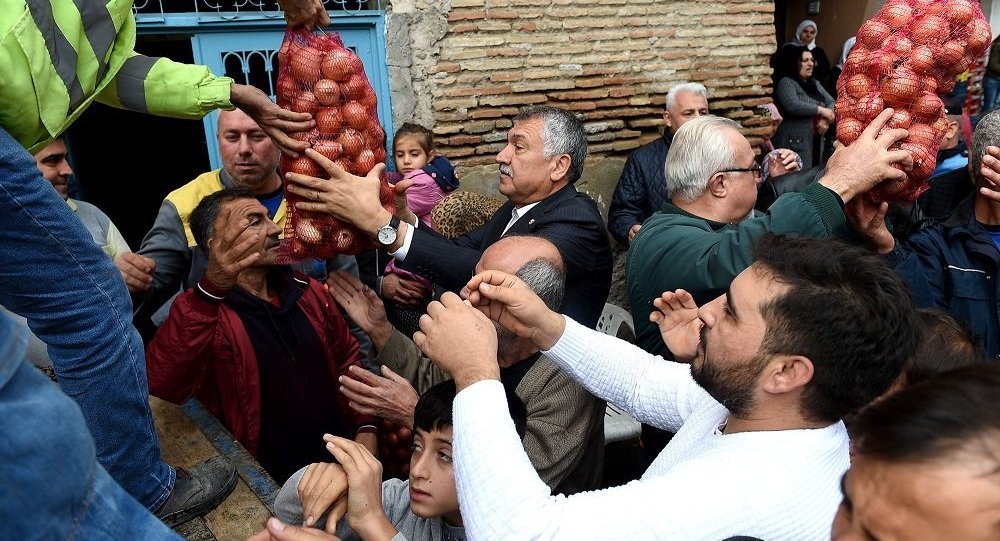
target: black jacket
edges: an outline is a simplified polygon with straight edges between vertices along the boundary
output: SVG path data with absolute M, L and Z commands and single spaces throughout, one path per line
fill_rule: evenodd
M 665 161 L 672 137 L 669 131 L 665 131 L 663 136 L 635 150 L 629 155 L 610 203 L 608 217 L 608 230 L 621 243 L 627 243 L 628 233 L 632 226 L 643 223 L 649 216 L 661 209 L 664 203 L 668 201 L 665 183 Z
M 512 226 L 506 235 L 529 234 L 545 237 L 559 248 L 567 275 L 566 293 L 561 312 L 586 326 L 594 327 L 600 317 L 610 289 L 612 262 L 609 240 L 604 228 L 604 223 L 595 203 L 587 194 L 577 191 L 574 185 L 568 185 L 542 201 L 523 216 Z M 472 276 L 483 251 L 503 236 L 503 230 L 512 216 L 513 204 L 508 201 L 482 226 L 463 236 L 450 240 L 425 227 L 417 227 L 407 256 L 401 266 L 405 269 L 414 272 L 451 291 L 460 291 Z

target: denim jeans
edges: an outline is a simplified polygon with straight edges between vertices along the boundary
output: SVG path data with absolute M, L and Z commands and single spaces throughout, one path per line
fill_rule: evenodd
M 983 80 L 983 101 L 982 112 L 984 113 L 992 110 L 999 105 L 998 100 L 1000 97 L 1000 78 L 989 75 L 986 75 Z
M 62 390 L 77 402 L 95 443 L 97 458 L 114 480 L 145 507 L 155 510 L 167 499 L 174 482 L 176 472 L 162 461 L 159 443 L 149 404 L 143 345 L 131 321 L 131 303 L 122 276 L 71 210 L 37 169 L 33 157 L 0 127 L 0 305 L 26 318 L 32 332 L 46 344 Z
M 112 480 L 96 459 L 95 448 L 79 408 L 33 366 L 25 360 L 26 333 L 7 316 L 0 313 L 0 458 L 0 523 L 5 539 L 116 540 L 120 539 L 175 540 L 181 539 Z

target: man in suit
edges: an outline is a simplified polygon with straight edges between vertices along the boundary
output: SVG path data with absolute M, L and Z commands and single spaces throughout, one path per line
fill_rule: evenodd
M 381 207 L 378 198 L 378 176 L 382 169 L 378 166 L 364 178 L 348 174 L 315 151 L 308 150 L 306 154 L 324 167 L 334 182 L 288 172 L 288 190 L 307 200 L 297 204 L 297 209 L 332 214 L 370 234 L 406 269 L 417 273 L 452 291 L 459 291 L 473 275 L 475 267 L 485 249 L 505 235 L 532 234 L 548 239 L 558 248 L 567 272 L 567 289 L 562 311 L 582 324 L 593 327 L 599 318 L 610 288 L 612 259 L 603 221 L 595 203 L 589 196 L 576 190 L 574 183 L 581 177 L 587 150 L 586 139 L 582 125 L 572 113 L 553 107 L 539 106 L 525 109 L 513 119 L 513 126 L 508 133 L 508 145 L 495 157 L 500 169 L 499 190 L 508 200 L 485 225 L 450 241 L 426 227 L 419 226 L 411 213 L 401 211 L 402 221 Z

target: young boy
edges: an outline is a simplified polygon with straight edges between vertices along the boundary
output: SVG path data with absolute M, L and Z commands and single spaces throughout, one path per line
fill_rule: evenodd
M 303 503 L 325 498 L 329 502 L 340 494 L 323 495 L 322 487 L 330 481 L 323 471 L 338 467 L 348 475 L 348 513 L 336 526 L 335 535 L 343 540 L 383 541 L 390 540 L 462 541 L 466 539 L 459 507 L 452 463 L 452 408 L 456 392 L 454 382 L 449 380 L 431 387 L 420 397 L 414 412 L 414 440 L 408 480 L 390 479 L 382 482 L 380 494 L 377 488 L 381 477 L 381 466 L 367 450 L 341 438 L 328 438 L 328 448 L 342 464 L 313 464 L 296 472 L 283 486 L 276 499 L 274 506 L 277 518 L 286 523 L 307 525 L 322 528 L 326 521 L 326 510 L 317 521 L 303 516 Z M 516 395 L 508 393 L 508 407 L 518 434 L 523 437 L 527 416 L 524 405 Z M 382 507 L 365 505 L 380 500 Z

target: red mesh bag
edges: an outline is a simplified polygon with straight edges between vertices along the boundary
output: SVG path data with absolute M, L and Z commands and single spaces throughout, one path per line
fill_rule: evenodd
M 385 134 L 377 119 L 377 98 L 365 74 L 361 60 L 343 44 L 338 35 L 288 29 L 279 53 L 279 71 L 277 87 L 277 105 L 298 112 L 307 112 L 313 115 L 317 125 L 312 131 L 291 133 L 292 138 L 309 142 L 313 149 L 335 162 L 350 173 L 363 176 L 378 164 L 386 161 Z M 296 210 L 294 203 L 303 199 L 285 190 L 288 211 L 281 253 L 287 262 L 306 258 L 327 259 L 337 254 L 354 254 L 374 246 L 369 233 L 359 231 L 354 227 L 328 215 Z M 328 176 L 313 160 L 305 156 L 291 159 L 283 155 L 281 159 L 282 170 L 322 178 Z M 395 212 L 394 195 L 383 174 L 381 180 L 380 203 L 391 212 Z
M 857 34 L 857 43 L 848 58 L 837 84 L 838 96 L 836 107 L 838 140 L 847 146 L 855 141 L 870 122 L 887 106 L 896 110 L 887 127 L 909 129 L 909 136 L 893 147 L 909 150 L 915 162 L 905 181 L 881 183 L 868 194 L 873 201 L 907 202 L 914 200 L 929 187 L 927 181 L 935 167 L 937 151 L 947 128 L 944 106 L 939 96 L 954 89 L 956 76 L 969 69 L 991 44 L 991 31 L 978 3 L 971 0 L 888 0 L 875 16 L 863 24 Z

